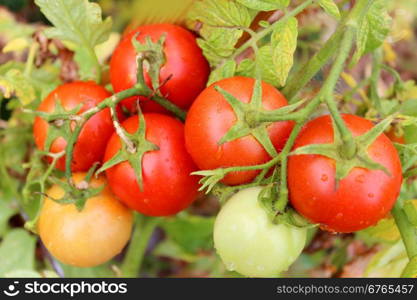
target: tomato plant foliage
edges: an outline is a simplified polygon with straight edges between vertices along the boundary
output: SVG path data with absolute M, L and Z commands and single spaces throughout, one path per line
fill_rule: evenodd
M 0 9 L 0 241 L 0 277 L 55 277 L 168 276 L 259 277 L 294 276 L 392 276 L 415 277 L 417 272 L 417 134 L 417 57 L 403 50 L 416 44 L 411 20 L 417 15 L 413 1 L 362 0 L 352 1 L 324 0 L 172 0 L 100 1 L 77 0 L 34 0 L 39 12 L 29 16 L 23 9 L 18 20 L 11 11 Z M 100 214 L 100 222 L 91 221 Z

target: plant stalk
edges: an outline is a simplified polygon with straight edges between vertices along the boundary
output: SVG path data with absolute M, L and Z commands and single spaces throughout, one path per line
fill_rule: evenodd
M 156 227 L 160 221 L 160 218 L 148 217 L 137 214 L 136 222 L 134 228 L 131 240 L 126 254 L 121 267 L 122 276 L 129 278 L 136 278 L 140 273 L 141 266 L 146 252 L 147 246 L 152 235 Z

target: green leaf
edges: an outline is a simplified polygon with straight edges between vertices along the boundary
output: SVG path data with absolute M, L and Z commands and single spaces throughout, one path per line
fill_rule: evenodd
M 276 85 L 279 80 L 277 73 L 274 66 L 273 60 L 272 49 L 271 45 L 266 45 L 259 48 L 258 53 L 256 57 L 256 64 L 251 65 L 247 63 L 247 70 L 248 76 L 254 77 L 256 72 L 256 65 L 260 69 L 262 80 L 272 85 Z M 252 71 L 252 74 L 248 73 Z
M 154 249 L 152 254 L 155 256 L 165 257 L 180 260 L 182 260 L 189 263 L 195 262 L 198 258 L 196 255 L 188 253 L 172 240 L 168 239 L 169 240 L 165 240 L 158 244 L 156 248 Z
M 294 63 L 293 58 L 297 45 L 298 27 L 298 23 L 297 18 L 293 17 L 282 23 L 274 29 L 271 39 L 272 51 L 272 57 L 273 67 L 275 71 L 278 78 L 278 84 L 282 86 L 285 85 L 288 75 Z
M 5 278 L 40 278 L 42 277 L 41 274 L 33 270 L 30 270 L 21 269 L 17 270 L 13 270 L 9 272 L 4 275 Z
M 36 92 L 34 88 L 24 74 L 20 70 L 16 69 L 11 69 L 4 75 L 0 77 L 0 93 L 6 98 L 10 98 L 14 96 L 18 98 L 24 106 L 29 104 L 36 99 Z
M 403 271 L 403 272 L 401 275 L 402 278 L 417 278 L 417 256 L 414 256 L 409 262 Z
M 234 76 L 237 68 L 236 63 L 234 60 L 228 60 L 220 67 L 211 72 L 208 83 L 208 86 L 220 80 Z
M 391 18 L 388 14 L 387 10 L 388 4 L 388 0 L 377 0 L 373 1 L 369 10 L 360 23 L 357 33 L 357 48 L 353 58 L 352 59 L 352 64 L 355 64 L 359 61 L 360 57 L 367 53 L 371 52 L 380 47 L 387 36 L 390 30 L 391 22 Z
M 214 222 L 214 218 L 196 216 L 185 214 L 181 214 L 174 218 L 168 218 L 164 220 L 161 226 L 165 231 L 168 237 L 182 248 L 186 252 L 192 254 L 202 250 L 209 250 L 213 246 L 212 241 L 212 237 Z
M 195 4 L 190 12 L 188 17 L 191 19 L 197 20 L 207 25 L 215 27 L 216 26 L 242 26 L 246 27 L 250 25 L 252 20 L 251 14 L 249 10 L 245 7 L 238 3 L 234 1 L 226 0 L 202 0 L 204 1 L 199 1 Z
M 404 211 L 410 223 L 417 227 L 417 200 L 408 200 L 404 202 Z
M 19 269 L 30 270 L 34 269 L 35 263 L 35 250 L 36 238 L 23 229 L 14 229 L 7 234 L 4 238 L 0 245 L 0 257 L 2 258 L 0 261 L 0 277 L 4 277 L 6 273 Z
M 95 3 L 91 3 L 87 0 L 36 0 L 35 2 L 40 8 L 42 12 L 54 26 L 54 28 L 50 28 L 45 32 L 49 38 L 56 38 L 73 44 L 77 53 L 76 57 L 84 73 L 86 73 L 84 64 L 97 66 L 98 60 L 95 51 L 96 46 L 108 40 L 112 26 L 111 18 L 106 18 L 103 22 L 100 6 Z M 97 72 L 101 71 L 92 69 L 89 73 L 98 76 Z
M 12 216 L 16 213 L 17 209 L 16 208 L 12 208 L 11 204 L 6 202 L 4 199 L 0 199 L 0 237 L 2 237 L 5 233 L 8 227 L 8 222 L 11 216 Z
M 237 67 L 236 74 L 236 75 L 248 77 L 254 77 L 255 71 L 255 61 L 251 59 L 243 59 Z M 263 81 L 270 82 L 264 78 L 261 79 L 265 80 Z M 258 58 L 259 56 L 259 51 L 258 53 Z
M 249 8 L 260 11 L 270 11 L 280 9 L 282 9 L 288 6 L 290 1 L 288 0 L 235 0 L 238 2 L 244 5 Z
M 367 228 L 356 233 L 359 238 L 370 244 L 377 242 L 382 242 L 391 243 L 395 242 L 400 238 L 400 234 L 393 218 L 386 218 L 381 220 L 374 226 Z
M 224 0 L 204 0 L 195 2 L 190 11 L 187 18 L 189 27 L 193 28 L 196 22 L 200 22 L 203 24 L 200 33 L 201 37 L 197 42 L 202 49 L 205 56 L 212 66 L 216 66 L 220 63 L 222 63 L 232 55 L 235 49 L 235 45 L 243 34 L 242 28 L 249 27 L 255 15 L 254 11 L 249 10 L 248 8 L 234 1 Z
M 324 9 L 326 13 L 332 16 L 338 20 L 340 20 L 341 17 L 340 12 L 338 7 L 333 0 L 319 0 L 318 2 L 320 6 Z
M 67 265 L 60 263 L 62 267 L 65 277 L 70 278 L 107 278 L 114 277 L 115 275 L 113 271 L 112 271 L 109 263 L 95 267 L 87 268 L 80 268 Z
M 373 256 L 366 268 L 364 273 L 365 277 L 399 277 L 402 271 L 408 262 L 408 258 L 403 243 L 400 239 L 397 243 L 388 246 L 383 249 Z

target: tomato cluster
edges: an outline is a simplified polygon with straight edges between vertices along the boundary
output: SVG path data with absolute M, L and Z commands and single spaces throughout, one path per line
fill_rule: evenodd
M 193 34 L 178 26 L 167 24 L 141 26 L 126 34 L 113 54 L 110 65 L 111 83 L 115 94 L 134 87 L 138 79 L 137 53 L 132 41 L 136 39 L 139 43 L 156 42 L 163 37 L 164 64 L 159 71 L 161 87 L 154 87 L 148 69 L 144 69 L 142 74 L 147 86 L 188 113 L 184 124 L 152 100 L 152 96 L 138 95 L 122 100 L 118 105 L 115 118 L 108 107 L 98 112 L 84 124 L 74 147 L 71 167 L 76 185 L 95 164 L 106 165 L 105 176 L 90 182 L 89 187 L 106 186 L 98 194 L 87 199 L 84 209 L 79 210 L 74 203 L 62 204 L 52 200 L 63 198 L 64 190 L 57 185 L 50 189 L 45 199 L 39 222 L 39 233 L 45 245 L 52 254 L 65 263 L 83 267 L 98 265 L 110 259 L 121 251 L 129 240 L 132 224 L 131 209 L 148 216 L 171 216 L 187 208 L 199 195 L 199 178 L 191 173 L 202 170 L 260 165 L 273 159 L 270 151 L 256 138 L 255 133 L 264 130 L 274 152 L 279 156 L 293 129 L 294 121 L 279 121 L 266 124 L 254 122 L 257 111 L 251 106 L 239 116 L 222 90 L 239 103 L 249 104 L 253 99 L 257 83 L 256 79 L 237 76 L 221 80 L 206 88 L 210 70 Z M 398 196 L 402 179 L 400 161 L 391 141 L 382 133 L 367 149 L 369 156 L 388 170 L 389 175 L 382 171 L 355 167 L 340 182 L 336 182 L 336 162 L 330 158 L 317 154 L 305 154 L 289 155 L 287 173 L 290 204 L 302 217 L 326 230 L 337 232 L 353 232 L 373 225 L 388 214 Z M 259 200 L 262 188 L 259 186 L 239 191 L 223 206 L 215 222 L 214 241 L 218 253 L 229 269 L 254 277 L 276 276 L 292 264 L 304 248 L 307 229 L 274 221 Z M 112 95 L 97 83 L 80 81 L 61 85 L 39 105 L 39 112 L 52 113 L 74 110 L 80 116 Z M 322 116 L 307 123 L 296 140 L 293 150 L 308 145 L 334 143 L 334 131 L 330 116 Z M 35 142 L 39 149 L 56 154 L 66 150 L 67 141 L 62 137 L 49 138 L 61 124 L 50 123 L 38 115 L 34 127 Z M 277 110 L 288 105 L 287 99 L 274 87 L 261 81 L 261 112 Z M 221 183 L 228 186 L 239 186 L 250 183 L 260 174 L 260 168 L 226 173 Z M 362 135 L 373 128 L 373 124 L 365 119 L 351 115 L 344 115 L 343 119 L 353 136 Z M 243 120 L 247 133 L 223 142 L 224 138 L 236 124 Z M 133 136 L 144 129 L 144 137 L 128 146 L 124 138 Z M 65 170 L 65 155 L 55 163 L 58 170 Z M 115 131 L 115 119 L 122 121 Z M 275 166 L 265 176 L 272 176 Z M 125 119 L 126 107 L 130 116 Z M 76 124 L 70 123 L 72 131 Z M 101 233 L 105 226 L 106 234 Z

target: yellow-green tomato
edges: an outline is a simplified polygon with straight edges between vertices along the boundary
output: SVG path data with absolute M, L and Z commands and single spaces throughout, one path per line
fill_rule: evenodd
M 250 277 L 276 277 L 282 272 L 287 270 L 290 265 L 296 260 L 305 246 L 307 230 L 282 224 L 273 224 L 268 217 L 266 212 L 258 200 L 258 196 L 262 188 L 256 187 L 240 191 L 228 200 L 219 213 L 216 219 L 214 229 L 214 242 L 216 250 L 228 270 L 232 271 L 236 271 L 243 275 Z

